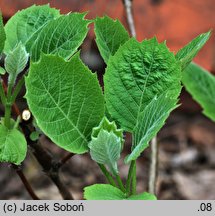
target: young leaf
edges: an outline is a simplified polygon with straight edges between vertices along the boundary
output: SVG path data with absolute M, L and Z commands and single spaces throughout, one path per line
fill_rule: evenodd
M 117 172 L 118 174 L 117 161 L 119 160 L 122 147 L 121 144 L 121 138 L 116 135 L 115 135 L 113 131 L 109 132 L 107 131 L 102 129 L 96 138 L 92 137 L 92 139 L 89 145 L 90 150 L 90 154 L 93 160 L 100 164 L 107 165 L 114 176 Z
M 111 185 L 105 184 L 95 184 L 91 186 L 89 186 L 84 188 L 84 198 L 88 200 L 124 200 L 126 197 L 126 195 L 119 189 Z
M 35 118 L 40 129 L 58 145 L 68 151 L 75 153 L 83 153 L 88 151 L 88 142 L 92 132 L 92 128 L 98 125 L 104 115 L 104 101 L 102 92 L 95 74 L 92 74 L 91 72 L 81 61 L 78 53 L 68 62 L 57 56 L 47 55 L 42 55 L 41 60 L 37 63 L 31 63 L 29 74 L 26 80 L 26 85 L 27 91 L 26 96 L 28 104 Z
M 1 54 L 4 48 L 5 41 L 6 39 L 5 30 L 4 29 L 3 20 L 1 12 L 0 13 L 0 54 Z
M 10 129 L 12 130 L 7 129 L 4 125 L 0 124 L 0 162 L 9 162 L 18 165 L 25 159 L 27 150 L 27 144 L 24 136 L 21 132 L 16 129 Z
M 133 195 L 127 198 L 127 200 L 157 200 L 156 196 L 154 194 L 150 194 L 150 193 L 145 192 L 137 195 Z
M 163 94 L 158 97 L 159 98 L 156 97 L 150 102 L 140 114 L 137 121 L 137 124 L 134 131 L 134 143 L 132 152 L 127 158 L 126 156 L 125 162 L 128 163 L 133 160 L 136 160 L 140 155 L 149 145 L 149 141 L 157 134 L 164 124 L 170 113 L 174 108 L 176 108 L 177 99 L 171 99 L 167 97 Z
M 66 15 L 62 16 L 57 19 L 50 21 L 41 31 L 39 35 L 36 40 L 35 40 L 31 50 L 31 56 L 33 61 L 38 61 L 41 53 L 42 52 L 46 54 L 56 54 L 64 58 L 64 59 L 68 59 L 76 52 L 78 48 L 81 44 L 86 36 L 88 31 L 88 27 L 87 27 L 90 22 L 89 20 L 84 19 L 86 13 L 73 13 Z M 30 41 L 30 46 L 32 42 L 34 42 Z M 28 48 L 28 43 L 27 46 Z
M 192 60 L 197 54 L 208 40 L 210 38 L 211 32 L 210 30 L 209 32 L 201 34 L 191 41 L 191 42 L 181 49 L 180 49 L 176 55 L 176 58 L 181 61 L 182 70 L 183 70 L 189 65 Z
M 181 81 L 181 69 L 180 65 L 173 55 L 168 49 L 164 43 L 159 44 L 155 38 L 149 40 L 145 40 L 140 43 L 133 39 L 131 39 L 119 48 L 115 55 L 110 58 L 106 71 L 104 79 L 106 104 L 109 112 L 115 120 L 119 122 L 121 127 L 129 132 L 133 132 L 139 115 L 150 101 L 157 95 L 157 96 L 168 91 L 168 97 L 177 98 L 181 89 L 180 79 Z
M 124 193 L 119 189 L 111 185 L 105 184 L 94 184 L 96 185 L 89 186 L 84 188 L 84 198 L 88 200 L 156 200 L 156 197 L 152 194 L 147 193 L 145 192 L 137 195 L 133 195 L 129 197 L 127 197 L 125 193 Z
M 53 8 L 50 8 L 49 5 L 45 5 L 39 6 L 34 5 L 26 9 L 19 11 L 9 20 L 5 26 L 5 30 L 7 38 L 4 51 L 7 53 L 12 50 L 13 50 L 16 45 L 20 42 L 24 45 L 28 44 L 28 48 L 27 50 L 29 53 L 32 45 L 32 44 L 35 40 L 43 27 L 51 20 L 60 16 L 60 15 L 59 11 Z
M 203 113 L 212 120 L 215 121 L 215 76 L 214 76 L 196 64 L 192 63 L 184 70 L 182 78 L 182 81 L 186 89 L 198 103 L 202 106 L 203 110 Z
M 113 132 L 116 136 L 120 138 L 122 144 L 124 142 L 123 135 L 123 131 L 121 129 L 117 129 L 117 127 L 114 121 L 110 122 L 107 118 L 108 117 L 104 117 L 100 123 L 99 126 L 93 128 L 93 131 L 91 136 L 95 138 L 97 138 L 99 133 L 102 129 L 108 132 Z
M 4 68 L 0 67 L 0 75 L 4 75 L 6 72 Z
M 26 51 L 25 47 L 20 43 L 14 48 L 14 50 L 9 52 L 9 53 L 5 59 L 5 67 L 6 71 L 10 74 L 9 79 L 11 79 L 11 77 L 16 78 L 19 73 L 23 71 L 28 61 L 29 54 Z
M 95 28 L 96 42 L 101 55 L 106 63 L 107 65 L 110 56 L 114 55 L 118 48 L 122 45 L 128 40 L 129 40 L 129 35 L 128 33 L 122 24 L 118 20 L 114 20 L 107 16 L 105 16 L 101 18 L 96 18 L 94 22 L 95 22 Z

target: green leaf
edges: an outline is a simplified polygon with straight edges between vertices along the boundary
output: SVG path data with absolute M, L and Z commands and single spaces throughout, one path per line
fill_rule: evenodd
M 146 193 L 146 192 L 136 195 L 131 196 L 127 198 L 126 194 L 124 193 L 119 189 L 111 185 L 105 184 L 94 184 L 96 185 L 89 186 L 84 188 L 84 198 L 88 200 L 156 200 L 156 197 L 152 194 Z
M 119 20 L 114 20 L 107 16 L 105 16 L 101 18 L 96 18 L 94 22 L 95 22 L 95 28 L 96 42 L 101 55 L 106 63 L 107 64 L 110 57 L 110 56 L 114 55 L 118 48 L 122 45 L 128 40 L 129 40 L 129 35 L 125 28 L 124 27 L 120 22 Z
M 7 23 L 5 27 L 5 30 L 7 38 L 5 45 L 5 53 L 7 53 L 12 50 L 13 50 L 16 45 L 20 42 L 24 45 L 28 44 L 28 48 L 27 51 L 29 52 L 33 43 L 37 37 L 40 32 L 49 21 L 60 16 L 60 15 L 59 11 L 53 8 L 50 8 L 49 5 L 45 5 L 39 6 L 34 5 L 28 8 L 17 12 Z
M 29 74 L 26 80 L 26 85 L 27 91 L 26 96 L 29 107 L 37 122 L 40 129 L 58 145 L 68 151 L 75 153 L 83 153 L 88 151 L 88 144 L 92 132 L 92 128 L 98 125 L 104 115 L 104 101 L 102 91 L 99 85 L 96 75 L 91 73 L 91 72 L 81 61 L 78 53 L 68 62 L 57 56 L 47 55 L 42 55 L 41 60 L 37 63 L 31 63 Z
M 39 139 L 40 133 L 37 131 L 33 131 L 30 135 L 30 139 L 33 141 L 35 141 Z
M 89 186 L 84 188 L 84 198 L 88 200 L 124 200 L 126 197 L 126 195 L 119 189 L 111 185 L 105 184 L 95 184 L 91 186 Z
M 202 107 L 203 109 L 203 113 L 212 120 L 215 121 L 215 76 L 214 76 L 207 71 L 196 64 L 192 63 L 184 70 L 182 78 L 182 81 L 186 89 L 192 96 Z
M 137 195 L 133 195 L 127 198 L 129 199 L 126 200 L 157 200 L 156 196 L 152 194 L 145 192 Z
M 0 54 L 1 54 L 4 48 L 6 38 L 5 29 L 4 31 L 4 26 L 3 21 L 2 14 L 0 11 Z
M 210 38 L 211 32 L 210 30 L 209 32 L 201 34 L 191 41 L 191 42 L 181 49 L 180 49 L 176 55 L 176 58 L 181 61 L 182 70 L 183 70 L 189 65 L 192 60 L 197 54 L 205 44 L 208 40 Z
M 107 118 L 108 117 L 104 117 L 100 123 L 99 126 L 93 128 L 93 131 L 91 136 L 95 138 L 97 138 L 100 131 L 103 130 L 107 131 L 108 132 L 113 132 L 116 136 L 120 138 L 122 144 L 124 142 L 123 135 L 123 130 L 117 128 L 117 127 L 114 121 L 110 122 Z
M 33 46 L 31 50 L 31 56 L 33 61 L 38 61 L 41 53 L 50 54 L 56 54 L 64 58 L 64 59 L 68 59 L 76 52 L 78 48 L 82 43 L 87 34 L 88 30 L 88 25 L 91 21 L 84 19 L 86 13 L 72 13 L 67 15 L 62 16 L 57 19 L 51 21 L 44 27 L 35 41 Z
M 127 158 L 126 156 L 125 162 L 128 163 L 133 160 L 136 160 L 140 155 L 149 145 L 149 141 L 157 134 L 164 124 L 170 113 L 174 108 L 176 108 L 177 99 L 171 99 L 167 97 L 163 94 L 158 97 L 159 98 L 156 97 L 150 102 L 140 114 L 137 121 L 137 124 L 134 130 L 134 143 L 132 152 Z
M 115 135 L 113 131 L 109 132 L 105 130 L 102 129 L 96 138 L 92 137 L 92 139 L 89 145 L 90 150 L 90 154 L 93 160 L 100 164 L 107 165 L 114 176 L 117 172 L 118 174 L 117 161 L 119 160 L 122 147 L 121 146 L 121 138 Z
M 0 124 L 0 162 L 9 162 L 18 165 L 25 159 L 27 150 L 27 144 L 24 136 L 21 132 L 16 129 L 10 129 L 12 130 L 7 129 L 4 125 Z
M 4 75 L 6 72 L 4 68 L 0 67 L 0 75 Z
M 168 92 L 168 96 L 172 98 L 177 98 L 181 90 L 181 86 L 180 82 L 181 78 L 181 69 L 180 65 L 171 52 L 167 48 L 165 43 L 159 44 L 155 38 L 149 40 L 145 40 L 140 43 L 133 39 L 131 39 L 118 49 L 115 55 L 110 58 L 106 71 L 104 79 L 106 104 L 109 112 L 114 119 L 119 122 L 120 126 L 126 131 L 133 132 L 139 115 L 155 96 Z
M 10 74 L 9 79 L 11 79 L 11 77 L 15 78 L 17 77 L 19 73 L 23 71 L 28 61 L 29 54 L 26 51 L 25 47 L 20 43 L 14 48 L 14 50 L 9 52 L 9 53 L 5 59 L 5 67 L 6 71 Z

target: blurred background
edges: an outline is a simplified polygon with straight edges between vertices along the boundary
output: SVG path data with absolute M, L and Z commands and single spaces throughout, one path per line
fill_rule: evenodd
M 158 199 L 215 199 L 215 124 L 206 118 L 201 113 L 201 109 L 183 89 L 181 97 L 181 106 L 172 113 L 167 123 L 158 136 L 159 148 L 159 164 L 157 188 Z M 176 52 L 195 37 L 199 34 L 215 28 L 215 0 L 133 0 L 133 12 L 138 41 L 156 36 L 160 42 L 167 40 L 167 45 L 171 51 Z M 52 6 L 60 9 L 61 13 L 76 12 L 83 12 L 88 11 L 87 19 L 105 15 L 119 19 L 125 26 L 128 29 L 125 10 L 121 0 L 16 0 L 0 0 L 0 6 L 5 22 L 16 12 L 33 4 L 44 4 L 48 3 Z M 105 181 L 98 168 L 90 159 L 88 155 L 73 156 L 63 167 L 61 171 L 62 178 L 76 199 L 82 199 L 82 188 L 88 185 Z M 38 195 L 43 199 L 59 199 L 61 198 L 56 188 L 44 174 L 41 168 L 34 159 L 30 152 L 23 166 L 24 172 Z M 29 196 L 15 172 L 6 164 L 0 164 L 0 199 L 30 199 Z M 91 25 L 91 29 L 82 47 L 82 59 L 92 70 L 98 72 L 101 83 L 105 68 L 105 64 L 100 56 L 94 40 L 93 25 Z M 210 39 L 194 60 L 196 62 L 211 72 L 215 74 L 215 37 L 213 33 Z M 138 191 L 147 190 L 150 149 L 147 149 L 138 162 Z M 63 157 L 66 153 L 51 143 L 47 137 L 41 136 L 41 143 L 58 158 Z M 127 176 L 127 167 L 123 165 L 123 161 L 119 163 L 122 176 Z M 127 133 L 126 145 L 126 149 L 123 154 L 126 155 L 130 149 L 130 137 Z M 20 99 L 17 103 L 21 110 L 26 109 L 26 102 Z M 0 114 L 4 111 L 1 109 Z

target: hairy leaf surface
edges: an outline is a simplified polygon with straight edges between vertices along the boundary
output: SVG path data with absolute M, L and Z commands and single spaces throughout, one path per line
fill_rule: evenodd
M 0 124 L 0 162 L 6 162 L 13 163 L 17 165 L 18 165 L 25 159 L 27 150 L 27 144 L 24 136 L 21 132 L 16 129 L 10 129 L 10 130 L 4 126 L 5 125 Z
M 4 29 L 3 20 L 1 12 L 0 13 L 0 54 L 1 54 L 4 48 L 6 37 L 5 30 Z
M 177 99 L 171 99 L 167 97 L 163 94 L 158 97 L 159 98 L 156 97 L 150 102 L 140 114 L 134 132 L 134 143 L 132 153 L 125 159 L 126 163 L 128 163 L 133 160 L 136 160 L 140 155 L 149 145 L 149 141 L 157 134 L 164 124 L 170 113 L 174 108 L 176 108 Z
M 173 55 L 168 49 L 164 43 L 159 44 L 155 38 L 149 40 L 145 40 L 140 43 L 133 39 L 131 39 L 119 48 L 115 55 L 110 58 L 104 79 L 106 104 L 109 112 L 115 120 L 119 122 L 122 128 L 130 132 L 133 132 L 139 115 L 147 105 L 156 95 L 158 96 L 166 92 L 169 97 L 177 98 L 181 89 L 180 79 L 181 81 L 181 69 L 180 65 Z
M 12 52 L 11 50 L 5 59 L 5 68 L 8 73 L 16 77 L 19 73 L 23 71 L 28 61 L 28 57 L 29 57 L 28 53 L 26 51 L 25 47 L 20 43 L 16 46 Z
M 202 106 L 203 110 L 203 113 L 212 120 L 215 121 L 215 76 L 214 76 L 207 71 L 196 64 L 195 63 L 191 63 L 185 70 L 183 73 L 182 81 L 186 89 L 198 103 Z
M 102 129 L 96 138 L 92 137 L 92 139 L 89 145 L 90 150 L 90 154 L 93 160 L 100 164 L 107 165 L 111 171 L 114 176 L 116 172 L 117 173 L 118 173 L 117 162 L 119 160 L 122 147 L 121 144 L 121 137 L 118 137 L 113 131 L 109 132 L 105 130 Z
M 31 48 L 32 44 L 35 40 L 43 27 L 51 20 L 60 16 L 60 15 L 59 11 L 53 8 L 50 8 L 49 5 L 45 5 L 39 6 L 33 5 L 33 6 L 17 12 L 7 23 L 5 27 L 6 34 L 7 38 L 4 51 L 7 53 L 11 50 L 13 50 L 16 45 L 20 42 L 24 45 L 28 44 L 28 48 L 27 51 L 29 52 Z
M 94 184 L 96 185 L 89 186 L 84 188 L 84 198 L 88 200 L 154 200 L 157 198 L 152 194 L 150 194 L 145 192 L 140 194 L 127 197 L 125 193 L 124 193 L 119 189 L 111 185 L 105 184 Z
M 107 64 L 110 57 L 110 56 L 114 55 L 118 48 L 128 40 L 129 40 L 129 35 L 128 33 L 122 24 L 118 20 L 114 20 L 107 16 L 103 16 L 105 17 L 95 19 L 95 26 L 96 42 L 101 55 L 106 63 Z
M 58 145 L 68 151 L 75 153 L 83 153 L 88 151 L 88 143 L 92 130 L 92 128 L 98 125 L 104 115 L 104 101 L 102 92 L 97 80 L 96 75 L 91 73 L 91 72 L 81 61 L 78 53 L 68 62 L 64 61 L 61 57 L 49 55 L 42 55 L 41 60 L 37 63 L 32 63 L 31 65 L 29 74 L 26 80 L 27 93 L 26 94 L 27 101 L 40 129 Z
M 31 50 L 31 56 L 33 61 L 38 61 L 41 53 L 49 54 L 56 54 L 64 58 L 64 59 L 68 59 L 76 52 L 78 48 L 81 44 L 86 36 L 88 31 L 88 27 L 87 27 L 90 22 L 89 20 L 84 19 L 86 13 L 70 13 L 72 14 L 65 15 L 58 18 L 49 22 L 41 31 L 39 35 L 35 41 L 30 41 L 30 45 L 34 43 Z M 28 48 L 28 43 L 27 46 Z
M 192 60 L 198 53 L 208 40 L 210 38 L 211 32 L 210 30 L 209 32 L 201 34 L 191 41 L 191 42 L 181 49 L 180 49 L 176 55 L 176 58 L 181 61 L 182 69 L 183 70 L 187 67 Z

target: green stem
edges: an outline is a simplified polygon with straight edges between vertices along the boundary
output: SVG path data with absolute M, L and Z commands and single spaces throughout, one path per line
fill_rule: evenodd
M 21 90 L 22 87 L 25 81 L 24 75 L 18 82 L 15 88 L 12 96 L 11 97 L 11 103 L 14 103 L 16 99 L 17 96 Z
M 104 165 L 100 164 L 98 164 L 98 165 L 105 176 L 108 181 L 112 186 L 117 187 L 117 186 L 113 178 L 108 171 Z
M 132 179 L 132 190 L 131 194 L 134 195 L 136 194 L 136 186 L 137 182 L 136 175 L 136 160 L 135 163 L 133 170 Z
M 2 81 L 0 83 L 0 97 L 3 105 L 6 105 L 6 97 L 3 86 Z
M 125 194 L 126 190 L 120 177 L 119 174 L 115 174 L 116 179 L 120 189 L 122 191 L 123 191 Z
M 11 111 L 12 106 L 11 99 L 12 90 L 13 86 L 14 80 L 11 80 L 8 84 L 7 95 L 5 107 L 5 117 L 4 121 L 5 125 L 8 129 L 10 129 L 10 125 Z
M 134 167 L 135 169 L 135 163 L 137 162 L 133 161 L 132 161 L 130 165 L 127 179 L 126 184 L 126 191 L 127 195 L 130 195 L 130 190 L 132 178 L 135 170 Z

